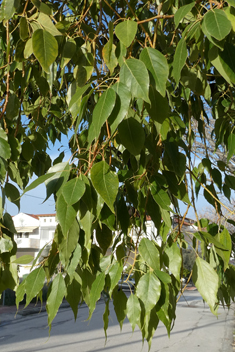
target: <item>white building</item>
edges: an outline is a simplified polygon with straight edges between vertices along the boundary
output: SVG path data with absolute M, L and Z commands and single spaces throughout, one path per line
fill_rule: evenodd
M 40 250 L 42 248 L 48 243 L 49 245 L 53 238 L 54 232 L 56 228 L 57 224 L 55 214 L 39 214 L 35 215 L 31 214 L 20 213 L 13 217 L 13 221 L 17 232 L 15 235 L 15 240 L 17 244 L 17 258 L 18 258 L 24 255 L 31 255 L 35 259 Z M 19 276 L 21 277 L 25 274 L 29 273 L 31 265 L 30 264 L 26 265 L 21 265 L 19 269 Z
M 15 235 L 15 240 L 17 244 L 17 258 L 18 258 L 24 255 L 30 255 L 35 259 L 41 249 L 47 244 L 50 245 L 57 225 L 56 214 L 36 214 L 38 215 L 30 214 L 20 213 L 13 217 L 13 221 L 17 232 Z M 161 242 L 161 238 L 157 235 L 157 231 L 150 217 L 147 217 L 146 226 L 146 233 L 141 233 L 141 235 L 137 236 L 136 229 L 131 229 L 131 235 L 135 244 L 138 238 L 138 242 L 140 242 L 141 238 L 145 236 L 151 240 L 155 239 L 160 246 Z M 182 232 L 186 234 L 197 231 L 197 227 L 194 225 L 194 221 L 185 218 L 182 228 Z M 20 265 L 19 272 L 20 277 L 30 272 L 31 264 L 26 265 Z M 173 228 L 177 227 L 178 218 L 174 216 L 173 219 Z M 98 244 L 94 235 L 94 243 Z

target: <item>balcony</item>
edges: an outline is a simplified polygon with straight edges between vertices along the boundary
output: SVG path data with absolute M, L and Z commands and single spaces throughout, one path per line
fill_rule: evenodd
M 40 241 L 39 239 L 25 238 L 16 238 L 15 240 L 17 244 L 18 249 L 39 249 L 40 247 Z

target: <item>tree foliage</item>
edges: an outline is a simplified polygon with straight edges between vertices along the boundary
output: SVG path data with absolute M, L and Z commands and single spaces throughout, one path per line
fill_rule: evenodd
M 228 263 L 231 252 L 231 239 L 226 227 L 199 221 L 195 204 L 195 200 L 201 188 L 205 198 L 221 217 L 223 209 L 219 196 L 223 194 L 229 199 L 235 184 L 234 170 L 228 164 L 235 151 L 234 119 L 235 115 L 234 91 L 235 77 L 235 10 L 233 1 L 221 2 L 165 0 L 161 1 L 115 0 L 54 1 L 26 0 L 2 0 L 0 12 L 0 181 L 2 192 L 0 214 L 0 293 L 7 288 L 16 290 L 18 304 L 26 292 L 28 304 L 35 294 L 40 298 L 44 279 L 52 280 L 47 301 L 48 325 L 52 323 L 63 297 L 67 298 L 76 317 L 78 304 L 84 301 L 89 307 L 91 316 L 102 291 L 107 291 L 112 299 L 120 327 L 127 315 L 133 329 L 138 325 L 149 344 L 160 320 L 164 323 L 169 334 L 175 315 L 176 299 L 180 286 L 184 240 L 180 221 L 176 229 L 171 229 L 171 213 L 180 214 L 180 203 L 185 203 L 188 209 L 194 207 L 198 230 L 193 236 L 191 245 L 196 255 L 193 271 L 193 279 L 199 291 L 215 314 L 219 301 L 228 306 L 235 295 L 234 281 L 235 271 Z M 44 182 L 47 189 L 47 198 L 54 194 L 58 224 L 49 254 L 40 262 L 34 261 L 31 274 L 19 285 L 17 273 L 15 231 L 11 216 L 4 209 L 6 198 L 20 207 L 20 194 Z M 61 135 L 70 136 L 71 159 L 65 163 L 63 151 L 52 163 L 48 149 L 48 142 L 61 141 Z M 129 273 L 135 276 L 136 288 L 129 298 L 117 287 L 124 266 L 128 266 Z M 151 216 L 162 244 L 157 243 L 157 238 L 146 239 L 146 215 Z M 214 143 L 213 151 L 226 152 L 227 158 L 222 160 L 213 158 L 207 142 L 208 130 Z M 108 299 L 103 318 L 106 333 L 109 312 Z M 198 142 L 204 149 L 203 157 L 194 147 Z M 33 173 L 39 178 L 29 185 Z M 112 249 L 110 256 L 105 254 L 110 245 Z M 198 166 L 192 165 L 195 154 Z M 199 257 L 200 248 L 203 256 Z

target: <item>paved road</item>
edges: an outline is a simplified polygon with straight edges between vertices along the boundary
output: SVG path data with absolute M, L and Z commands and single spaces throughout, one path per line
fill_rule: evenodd
M 55 319 L 53 324 L 50 338 L 48 338 L 47 317 L 45 313 L 23 317 L 17 320 L 9 321 L 4 324 L 0 325 L 0 348 L 1 352 L 34 352 L 38 351 L 47 352 L 73 351 L 86 352 L 148 352 L 148 347 L 146 343 L 142 346 L 141 332 L 137 329 L 132 333 L 129 322 L 124 322 L 122 331 L 121 333 L 112 306 L 110 309 L 110 324 L 106 346 L 104 346 L 104 338 L 102 316 L 104 309 L 104 302 L 99 302 L 90 322 L 86 321 L 89 312 L 85 306 L 80 308 L 77 321 L 74 323 L 73 315 L 70 309 L 61 309 Z M 232 344 L 234 324 L 234 310 L 224 311 L 221 307 L 218 319 L 210 313 L 209 307 L 204 307 L 204 305 L 197 291 L 185 293 L 185 298 L 181 298 L 178 304 L 177 311 L 177 319 L 170 339 L 168 339 L 165 328 L 161 323 L 152 341 L 152 347 L 151 351 L 156 352 L 229 352 L 233 351 Z

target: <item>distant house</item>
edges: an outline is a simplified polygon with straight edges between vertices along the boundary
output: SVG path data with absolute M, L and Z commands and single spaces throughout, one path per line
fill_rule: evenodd
M 30 214 L 20 213 L 13 217 L 13 221 L 17 232 L 15 235 L 15 240 L 17 244 L 17 258 L 27 254 L 36 258 L 41 248 L 50 243 L 53 238 L 57 224 L 56 218 L 56 214 L 36 214 L 38 215 Z M 161 238 L 157 234 L 157 230 L 153 222 L 150 217 L 146 217 L 146 233 L 141 233 L 141 236 L 137 236 L 136 229 L 131 229 L 131 234 L 134 243 L 141 240 L 141 238 L 145 236 L 151 240 L 157 240 L 157 243 L 161 244 Z M 186 235 L 197 231 L 197 227 L 194 225 L 194 221 L 190 219 L 185 219 L 182 228 L 182 232 L 187 237 Z M 21 265 L 19 269 L 19 277 L 29 273 L 31 265 Z M 172 221 L 172 227 L 175 228 L 178 223 L 178 217 L 173 216 Z M 94 235 L 94 243 L 98 244 Z M 107 252 L 110 253 L 110 248 Z M 117 231 L 116 236 L 119 235 Z
M 54 234 L 57 224 L 56 218 L 55 214 L 36 214 L 38 215 L 30 214 L 20 213 L 12 217 L 17 232 L 15 235 L 15 240 L 17 244 L 17 258 L 23 255 L 32 255 L 35 259 L 41 248 L 42 248 L 53 239 Z M 25 274 L 29 273 L 31 265 L 29 264 L 20 266 L 19 276 L 21 277 Z

